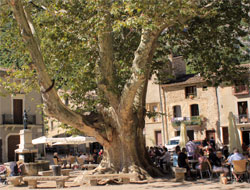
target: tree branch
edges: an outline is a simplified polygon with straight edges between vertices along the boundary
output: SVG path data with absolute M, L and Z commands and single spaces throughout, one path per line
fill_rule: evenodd
M 117 108 L 119 103 L 118 102 L 118 97 L 114 92 L 114 85 L 113 60 L 113 45 L 112 28 L 110 24 L 110 13 L 106 13 L 105 19 L 104 20 L 105 24 L 104 31 L 100 33 L 98 37 L 99 45 L 99 50 L 100 58 L 99 67 L 101 75 L 101 80 L 99 83 L 99 88 L 104 91 L 105 96 L 109 101 L 111 105 L 115 108 Z
M 144 88 L 143 85 L 146 85 L 145 80 L 148 80 L 149 70 L 150 72 L 150 68 L 149 66 L 147 67 L 152 60 L 156 47 L 156 43 L 158 38 L 160 34 L 166 26 L 164 25 L 159 29 L 155 31 L 143 30 L 142 33 L 141 37 L 141 41 L 135 53 L 135 57 L 133 61 L 132 72 L 131 78 L 129 80 L 125 86 L 122 95 L 121 99 L 120 108 L 124 114 L 130 112 L 130 116 L 132 113 L 133 109 L 131 109 L 134 105 L 135 98 L 139 88 Z M 141 99 L 137 101 L 142 103 Z
M 23 6 L 21 0 L 6 0 L 12 8 L 21 32 L 21 35 L 29 51 L 34 64 L 35 68 L 38 73 L 38 80 L 41 92 L 43 92 L 51 86 L 52 82 L 47 72 L 46 71 L 46 67 L 39 47 L 38 42 L 35 38 L 31 29 L 30 26 L 34 29 L 32 22 L 29 21 L 27 17 L 28 12 L 25 11 Z M 63 104 L 56 91 L 54 87 L 46 93 L 41 93 L 45 104 L 45 111 L 51 116 L 66 124 L 70 125 L 76 128 L 90 136 L 96 137 L 98 141 L 102 144 L 107 144 L 108 142 L 105 136 L 100 135 L 100 133 L 96 129 L 93 124 L 87 121 L 87 116 L 83 116 L 71 110 Z M 97 118 L 100 120 L 100 117 Z

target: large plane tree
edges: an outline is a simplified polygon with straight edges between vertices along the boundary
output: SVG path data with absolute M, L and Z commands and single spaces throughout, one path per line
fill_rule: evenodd
M 237 75 L 237 71 L 240 60 L 238 56 L 241 48 L 239 37 L 246 35 L 249 9 L 249 1 L 239 0 L 145 0 L 36 0 L 31 1 L 21 0 L 6 0 L 1 3 L 1 40 L 7 40 L 0 47 L 5 59 L 12 57 L 17 53 L 22 60 L 15 64 L 16 71 L 24 71 L 25 79 L 37 80 L 42 96 L 46 113 L 64 123 L 83 132 L 87 135 L 95 137 L 104 147 L 105 153 L 102 161 L 96 172 L 135 172 L 143 179 L 150 175 L 155 176 L 160 173 L 153 167 L 145 148 L 145 140 L 143 134 L 146 113 L 145 106 L 145 100 L 148 80 L 153 71 L 158 69 L 167 62 L 166 54 L 177 51 L 192 63 L 194 71 L 200 72 L 206 78 L 219 82 L 223 79 L 229 79 Z M 70 104 L 65 106 L 61 97 L 69 99 Z M 15 43 L 8 43 L 15 38 Z M 19 27 L 19 36 L 16 34 Z

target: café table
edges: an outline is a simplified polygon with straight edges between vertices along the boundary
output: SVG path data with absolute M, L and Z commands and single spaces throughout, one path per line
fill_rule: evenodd
M 188 160 L 188 163 L 191 164 L 193 169 L 195 169 L 195 165 L 200 161 L 196 160 Z

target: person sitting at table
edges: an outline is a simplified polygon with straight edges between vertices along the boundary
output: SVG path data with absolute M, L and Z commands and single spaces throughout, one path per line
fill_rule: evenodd
M 228 168 L 222 166 L 222 162 L 223 160 L 217 157 L 215 153 L 214 153 L 212 148 L 210 149 L 209 150 L 209 157 L 208 159 L 214 172 L 219 173 L 219 172 L 223 172 L 225 177 L 226 175 L 227 177 L 228 172 L 229 172 Z
M 178 165 L 178 156 L 181 151 L 180 148 L 180 146 L 176 146 L 175 151 L 173 155 L 173 167 L 177 167 Z
M 228 146 L 223 146 L 222 151 L 223 154 L 226 160 L 228 158 L 229 154 Z
M 178 166 L 181 168 L 186 168 L 187 172 L 187 177 L 191 177 L 190 173 L 191 175 L 190 169 L 191 171 L 191 169 L 188 162 L 188 158 L 186 152 L 186 148 L 182 148 L 182 151 L 179 153 L 178 158 Z
M 198 162 L 195 167 L 197 169 L 201 169 L 201 167 L 202 163 L 207 162 L 207 157 L 204 156 L 204 154 L 203 150 L 200 150 L 198 160 Z
M 162 156 L 160 158 L 160 166 L 163 170 L 163 164 L 166 164 L 166 169 L 170 169 L 170 163 L 171 157 L 170 153 L 169 153 L 167 148 L 165 147 L 163 147 L 163 151 L 164 151 Z
M 232 167 L 233 165 L 233 161 L 242 160 L 246 159 L 245 158 L 240 152 L 239 154 L 239 149 L 235 148 L 233 149 L 233 153 L 232 155 L 228 157 L 228 165 L 229 163 Z M 237 176 L 234 172 L 233 170 L 232 173 L 234 176 L 237 182 L 238 181 L 239 181 L 242 176 L 243 175 L 239 175 L 237 178 Z
M 84 160 L 83 161 L 84 163 L 86 159 L 87 161 L 88 157 L 87 158 L 86 153 L 84 153 L 80 155 L 80 158 Z

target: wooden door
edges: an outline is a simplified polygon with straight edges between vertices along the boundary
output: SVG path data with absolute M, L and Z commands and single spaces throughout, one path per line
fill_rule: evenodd
M 14 119 L 14 124 L 23 124 L 23 100 L 21 99 L 14 99 L 13 102 L 13 111 L 14 117 L 13 115 Z
M 222 128 L 223 136 L 223 144 L 225 145 L 229 144 L 229 138 L 228 127 L 224 127 Z
M 2 139 L 0 139 L 0 163 L 2 163 L 2 154 L 3 156 L 2 151 Z
M 155 135 L 156 143 L 157 146 L 161 146 L 162 144 L 162 136 L 161 131 L 155 131 Z
M 20 136 L 18 135 L 12 135 L 8 137 L 8 161 L 14 161 L 15 159 L 15 151 L 18 147 L 18 146 L 20 143 Z

